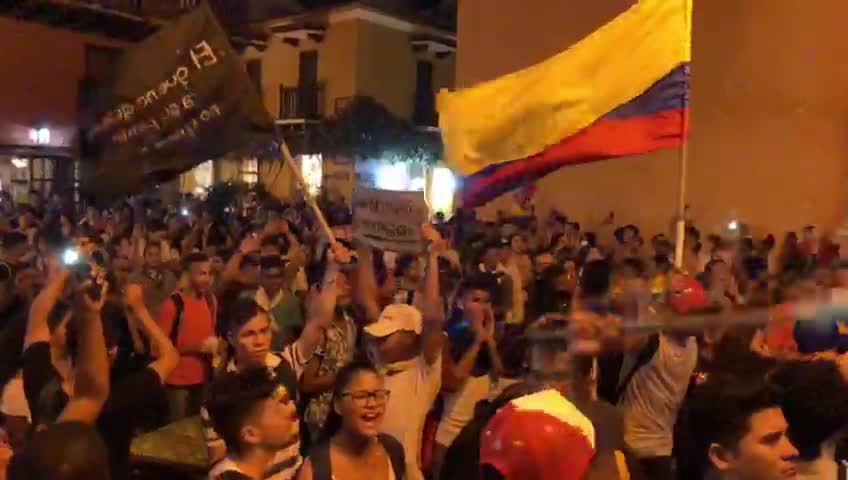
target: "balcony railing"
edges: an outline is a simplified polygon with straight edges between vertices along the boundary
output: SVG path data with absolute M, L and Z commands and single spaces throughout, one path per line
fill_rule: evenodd
M 324 96 L 324 85 L 303 85 L 294 87 L 280 86 L 280 97 L 279 120 L 318 120 L 323 118 Z

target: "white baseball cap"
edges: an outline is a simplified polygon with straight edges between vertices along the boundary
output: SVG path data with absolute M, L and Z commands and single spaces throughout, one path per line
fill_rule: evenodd
M 375 322 L 365 326 L 364 331 L 370 335 L 380 338 L 388 336 L 399 331 L 410 331 L 420 335 L 422 331 L 422 314 L 416 308 L 406 304 L 393 304 L 386 307 L 381 313 L 379 319 Z

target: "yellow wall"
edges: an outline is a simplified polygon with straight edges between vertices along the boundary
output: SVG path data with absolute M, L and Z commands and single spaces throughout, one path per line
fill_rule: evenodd
M 848 155 L 848 91 L 838 83 L 848 77 L 848 62 L 844 62 L 844 19 L 848 13 L 848 2 L 841 0 L 794 1 L 790 0 L 696 0 L 693 41 L 692 117 L 688 190 L 688 200 L 702 229 L 713 230 L 733 215 L 753 225 L 755 232 L 796 230 L 806 222 L 832 227 L 842 222 L 846 188 L 846 159 Z M 632 4 L 629 0 L 533 0 L 534 9 L 513 0 L 464 0 L 459 3 L 459 16 L 457 82 L 466 86 L 526 67 L 566 48 Z M 677 152 L 667 152 L 560 170 L 541 181 L 537 202 L 543 210 L 553 206 L 584 222 L 598 220 L 614 209 L 619 222 L 640 224 L 650 232 L 667 229 L 677 204 Z
M 454 87 L 456 83 L 456 56 L 452 54 L 444 58 L 440 59 L 434 57 L 432 59 L 434 67 L 433 78 L 434 90 L 437 92 L 444 88 L 448 89 Z
M 357 94 L 372 96 L 389 108 L 395 114 L 405 118 L 411 118 L 413 114 L 416 84 L 417 60 L 430 60 L 433 64 L 433 77 L 434 89 L 453 87 L 455 66 L 453 54 L 441 60 L 426 52 L 417 53 L 412 50 L 409 33 L 380 25 L 358 20 L 357 79 Z
M 434 66 L 434 89 L 453 87 L 455 62 L 453 55 L 438 60 L 429 54 L 412 52 L 409 33 L 357 19 L 351 19 L 328 26 L 323 42 L 301 41 L 297 47 L 283 42 L 280 38 L 272 37 L 267 48 L 263 52 L 250 47 L 244 54 L 244 61 L 257 58 L 262 60 L 262 92 L 266 108 L 275 118 L 279 112 L 279 85 L 297 86 L 300 51 L 318 50 L 318 79 L 324 86 L 324 113 L 333 116 L 337 100 L 365 94 L 374 97 L 397 115 L 410 119 L 413 111 L 416 77 L 416 60 L 431 59 Z M 281 170 L 276 164 L 261 164 L 259 178 L 271 192 L 282 198 L 288 198 L 296 192 L 294 179 L 286 167 Z M 216 174 L 219 181 L 238 178 L 238 165 L 236 160 L 221 160 Z
M 409 33 L 375 24 L 357 20 L 359 35 L 357 54 L 357 90 L 359 94 L 373 97 L 398 116 L 410 118 L 413 112 L 416 76 L 416 60 L 409 41 Z
M 318 56 L 318 69 L 319 81 L 325 84 L 325 114 L 332 115 L 335 111 L 335 103 L 337 99 L 352 97 L 357 93 L 356 67 L 359 38 L 359 31 L 356 22 L 346 22 L 335 24 L 328 28 L 324 39 L 320 46 Z
M 269 40 L 267 49 L 263 52 L 250 48 L 246 50 L 243 56 L 245 62 L 254 59 L 262 59 L 262 96 L 266 107 L 270 114 L 275 118 L 279 115 L 280 97 L 280 86 L 293 87 L 297 86 L 298 78 L 299 54 L 297 49 L 277 39 L 273 38 Z

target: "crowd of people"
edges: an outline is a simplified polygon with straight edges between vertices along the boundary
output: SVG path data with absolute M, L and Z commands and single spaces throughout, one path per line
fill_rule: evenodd
M 773 235 L 752 239 L 740 224 L 718 236 L 701 233 L 693 221 L 686 223 L 683 267 L 674 267 L 675 236 L 659 232 L 646 241 L 637 225 L 616 226 L 614 215 L 589 228 L 556 211 L 544 216 L 500 214 L 496 221 L 480 221 L 471 210 L 438 215 L 421 227 L 424 243 L 418 253 L 383 252 L 357 240 L 349 208 L 342 201 L 321 202 L 333 232 L 329 236 L 306 203 L 247 197 L 222 209 L 187 195 L 171 205 L 152 197 L 132 198 L 109 210 L 89 206 L 79 218 L 61 196 L 32 193 L 26 205 L 0 193 L 0 413 L 2 417 L 0 480 L 139 479 L 140 469 L 130 452 L 133 437 L 174 422 L 197 418 L 206 442 L 209 479 L 392 480 L 719 479 L 748 480 L 845 478 L 841 442 L 848 420 L 848 326 L 838 322 L 802 322 L 783 314 L 760 324 L 732 321 L 798 303 L 847 302 L 848 264 L 840 261 L 838 246 L 809 226 L 787 235 L 779 247 Z M 692 314 L 720 320 L 682 328 L 673 323 Z M 669 328 L 624 328 L 664 324 Z

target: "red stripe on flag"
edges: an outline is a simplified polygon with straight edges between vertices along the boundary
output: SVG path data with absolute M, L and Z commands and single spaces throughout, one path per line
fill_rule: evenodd
M 505 163 L 466 178 L 463 193 L 463 207 L 476 207 L 498 196 L 542 177 L 565 166 L 582 164 L 619 157 L 645 154 L 659 149 L 679 146 L 688 132 L 683 132 L 683 115 L 688 115 L 688 109 L 675 109 L 646 116 L 612 119 L 601 119 L 585 129 L 538 154 L 530 157 Z

